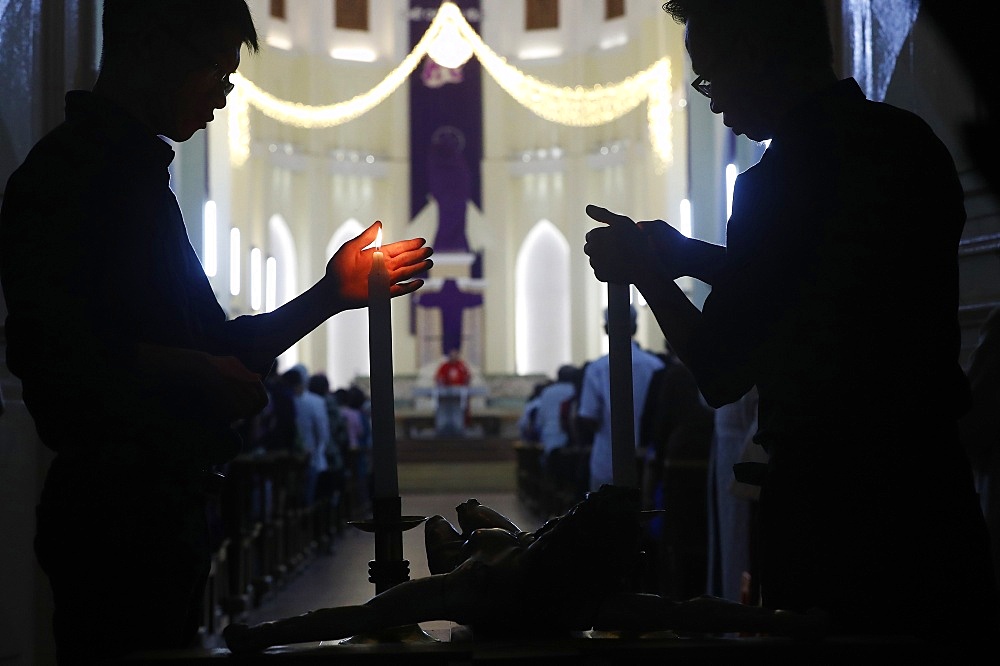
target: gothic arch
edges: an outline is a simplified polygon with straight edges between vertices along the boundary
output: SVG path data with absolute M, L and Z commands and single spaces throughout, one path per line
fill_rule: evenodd
M 339 313 L 326 323 L 326 372 L 332 389 L 348 386 L 358 375 L 366 376 L 370 373 L 368 340 L 368 321 L 366 309 L 356 309 Z M 360 234 L 365 229 L 356 218 L 346 220 L 334 233 L 326 249 L 325 257 L 331 257 L 344 243 Z
M 298 261 L 298 256 L 293 235 L 287 223 L 281 214 L 273 214 L 268 221 L 268 241 L 269 253 L 275 260 L 277 274 L 274 279 L 276 284 L 274 308 L 279 307 L 296 296 L 298 289 L 297 281 Z M 297 343 L 279 357 L 278 364 L 280 369 L 286 369 L 290 368 L 299 362 L 299 352 Z
M 515 353 L 518 374 L 542 373 L 553 378 L 559 366 L 571 362 L 570 287 L 570 247 L 563 233 L 547 219 L 541 219 L 527 234 L 517 255 L 515 269 Z

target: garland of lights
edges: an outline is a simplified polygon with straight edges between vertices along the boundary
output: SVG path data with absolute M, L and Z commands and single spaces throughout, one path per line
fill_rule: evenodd
M 249 158 L 250 136 L 249 107 L 254 106 L 267 116 L 285 124 L 303 128 L 333 127 L 355 119 L 380 104 L 404 82 L 426 54 L 443 67 L 457 68 L 474 55 L 499 85 L 518 102 L 543 119 L 568 126 L 592 127 L 616 120 L 646 101 L 650 140 L 661 169 L 672 160 L 670 121 L 670 62 L 666 57 L 619 83 L 590 87 L 560 87 L 532 77 L 509 64 L 486 45 L 452 2 L 444 2 L 423 37 L 403 61 L 372 89 L 345 101 L 325 106 L 312 106 L 278 99 L 236 72 L 230 77 L 235 87 L 229 98 L 229 128 L 230 156 L 234 166 L 241 166 Z

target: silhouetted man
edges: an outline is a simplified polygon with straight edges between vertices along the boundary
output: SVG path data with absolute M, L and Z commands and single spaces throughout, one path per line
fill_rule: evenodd
M 242 47 L 257 51 L 257 35 L 245 0 L 104 0 L 102 68 L 93 91 L 71 91 L 66 98 L 66 121 L 41 140 L 8 182 L 0 218 L 0 273 L 9 314 L 6 323 L 8 365 L 22 381 L 23 397 L 44 445 L 56 452 L 37 511 L 36 554 L 51 583 L 55 602 L 54 631 L 60 663 L 87 663 L 139 649 L 184 647 L 193 641 L 210 558 L 204 499 L 219 481 L 212 468 L 239 453 L 241 443 L 232 425 L 259 412 L 268 400 L 260 378 L 271 370 L 273 359 L 336 312 L 365 306 L 372 251 L 361 251 L 376 238 L 378 223 L 347 243 L 329 261 L 324 276 L 300 296 L 271 313 L 227 320 L 190 244 L 178 204 L 170 188 L 168 167 L 175 153 L 162 136 L 181 143 L 206 126 L 225 104 Z M 384 245 L 395 297 L 418 289 L 423 282 L 409 279 L 432 265 L 422 238 Z
M 760 563 L 762 600 L 769 608 L 826 609 L 840 631 L 949 636 L 960 630 L 976 636 L 996 627 L 997 593 L 989 563 L 989 546 L 955 423 L 968 402 L 968 387 L 959 366 L 957 247 L 965 219 L 962 188 L 947 149 L 922 119 L 900 109 L 866 100 L 855 80 L 836 80 L 823 0 L 671 0 L 663 8 L 686 27 L 686 44 L 697 79 L 691 84 L 735 133 L 770 144 L 759 163 L 738 177 L 725 248 L 686 238 L 662 221 L 639 222 L 591 205 L 587 214 L 608 225 L 589 231 L 585 248 L 599 280 L 634 283 L 649 304 L 669 342 L 696 377 L 705 399 L 716 407 L 735 401 L 756 384 L 759 394 L 758 441 L 770 458 L 760 476 Z M 700 311 L 673 282 L 682 274 L 699 278 L 713 287 Z

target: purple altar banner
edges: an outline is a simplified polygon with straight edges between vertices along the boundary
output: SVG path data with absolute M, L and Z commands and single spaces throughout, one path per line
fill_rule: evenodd
M 426 206 L 430 195 L 437 201 L 439 212 L 437 235 L 431 240 L 436 252 L 470 252 L 465 229 L 467 202 L 471 200 L 477 207 L 481 207 L 481 162 L 483 150 L 483 134 L 481 65 L 474 56 L 458 69 L 443 68 L 426 56 L 411 76 L 409 88 L 410 109 L 411 199 L 411 221 Z M 441 4 L 441 0 L 411 0 L 409 14 L 411 49 L 423 37 Z M 479 0 L 453 0 L 471 26 L 478 31 L 481 16 Z

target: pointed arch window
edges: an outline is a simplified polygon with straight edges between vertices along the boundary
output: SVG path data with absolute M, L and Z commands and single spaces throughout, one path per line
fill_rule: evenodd
M 527 235 L 517 255 L 515 270 L 515 340 L 517 373 L 522 374 L 542 373 L 554 377 L 559 366 L 571 361 L 570 293 L 570 247 L 566 238 L 554 224 L 544 219 L 538 222 Z
M 333 387 L 348 387 L 359 376 L 368 376 L 370 372 L 369 353 L 368 318 L 366 309 L 351 309 L 343 312 L 329 319 L 324 325 L 326 329 L 326 373 Z M 332 257 L 342 245 L 362 232 L 364 228 L 356 218 L 350 218 L 336 229 L 326 247 L 325 256 Z
M 274 282 L 265 286 L 273 294 L 268 299 L 274 309 L 286 303 L 297 295 L 298 252 L 291 229 L 283 216 L 279 214 L 273 214 L 268 221 L 268 229 L 269 259 L 273 259 L 271 277 L 267 277 L 268 282 Z M 288 368 L 299 362 L 299 346 L 297 342 L 278 358 L 279 368 Z
M 275 306 L 279 307 L 293 298 L 298 292 L 296 275 L 298 254 L 292 232 L 288 224 L 282 215 L 276 214 L 269 219 L 268 227 L 270 255 L 276 259 L 276 263 L 281 269 L 280 273 L 275 275 Z

